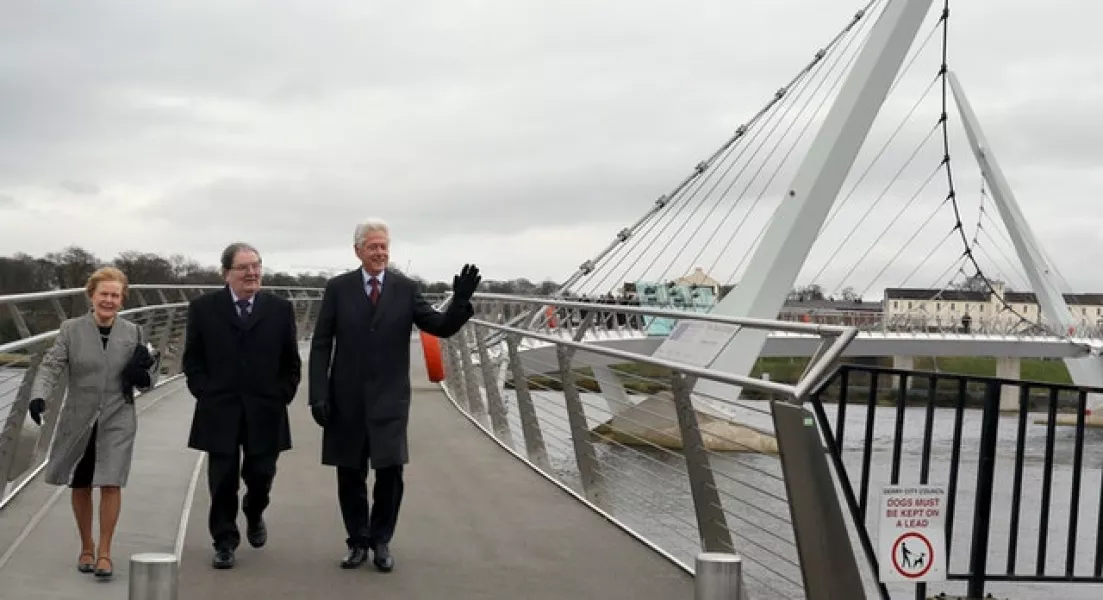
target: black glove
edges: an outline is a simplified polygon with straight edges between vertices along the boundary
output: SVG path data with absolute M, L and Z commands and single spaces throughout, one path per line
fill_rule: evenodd
M 460 273 L 453 278 L 453 297 L 455 302 L 460 303 L 467 303 L 475 292 L 481 280 L 478 268 L 474 265 L 469 264 L 465 264 Z
M 319 426 L 324 428 L 328 421 L 328 405 L 324 404 L 310 405 L 311 414 L 314 420 Z
M 42 415 L 46 409 L 46 405 L 44 399 L 40 398 L 35 398 L 30 401 L 28 409 L 31 417 L 35 424 L 41 426 L 42 424 Z

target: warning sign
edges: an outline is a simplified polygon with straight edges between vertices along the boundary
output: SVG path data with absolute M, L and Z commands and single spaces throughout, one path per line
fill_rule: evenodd
M 880 509 L 879 548 L 878 559 L 881 582 L 930 582 L 946 580 L 946 568 L 945 517 L 947 496 L 945 486 L 923 485 L 919 486 L 889 486 L 882 489 Z

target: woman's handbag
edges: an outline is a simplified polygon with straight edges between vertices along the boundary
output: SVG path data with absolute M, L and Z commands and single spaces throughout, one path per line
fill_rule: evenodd
M 151 384 L 151 370 L 154 366 L 159 364 L 160 357 L 155 348 L 147 342 L 140 342 L 136 346 L 122 373 L 123 385 L 123 393 L 127 403 L 134 403 L 134 388 L 148 388 Z

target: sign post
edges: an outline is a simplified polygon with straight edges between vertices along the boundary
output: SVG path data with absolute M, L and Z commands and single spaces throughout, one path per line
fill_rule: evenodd
M 878 562 L 880 582 L 933 582 L 946 580 L 946 556 L 945 523 L 947 494 L 944 486 L 932 485 L 885 486 L 881 494 Z

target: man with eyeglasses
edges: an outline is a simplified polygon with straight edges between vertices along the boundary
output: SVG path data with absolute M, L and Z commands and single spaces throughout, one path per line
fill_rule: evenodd
M 221 267 L 227 286 L 196 298 L 189 303 L 183 365 L 189 390 L 196 399 L 188 446 L 208 453 L 208 481 L 211 501 L 208 524 L 215 551 L 211 566 L 220 569 L 233 568 L 240 535 L 237 522 L 239 478 L 247 488 L 241 503 L 247 527 L 246 536 L 250 545 L 258 549 L 267 542 L 267 530 L 263 517 L 276 471 L 278 455 L 292 447 L 287 407 L 293 399 L 300 383 L 302 363 L 298 350 L 297 329 L 293 305 L 289 300 L 261 290 L 262 264 L 259 252 L 247 243 L 233 243 L 222 252 Z

